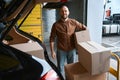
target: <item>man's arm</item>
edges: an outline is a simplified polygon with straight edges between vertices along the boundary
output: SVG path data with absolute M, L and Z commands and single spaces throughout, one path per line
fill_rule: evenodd
M 83 24 L 78 22 L 78 21 L 74 21 L 76 22 L 76 31 L 85 30 L 88 28 Z
M 53 25 L 51 30 L 50 39 L 50 45 L 51 55 L 54 60 L 56 58 L 56 54 L 54 50 L 54 42 L 56 35 L 56 30 L 54 24 Z
M 54 60 L 56 58 L 56 54 L 54 50 L 54 42 L 50 42 L 50 45 L 51 55 Z

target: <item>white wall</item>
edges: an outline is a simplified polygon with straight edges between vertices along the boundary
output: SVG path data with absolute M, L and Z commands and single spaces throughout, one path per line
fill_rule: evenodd
M 97 42 L 97 43 L 101 43 L 102 41 L 102 25 L 103 13 L 104 7 L 103 9 L 104 5 L 104 0 L 88 0 L 88 8 L 87 12 L 88 10 L 87 15 L 87 26 L 90 32 L 91 40 Z

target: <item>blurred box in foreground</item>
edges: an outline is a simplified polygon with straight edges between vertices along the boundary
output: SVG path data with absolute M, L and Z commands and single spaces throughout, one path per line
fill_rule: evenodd
M 11 45 L 9 45 L 17 49 L 27 53 L 34 56 L 39 58 L 44 59 L 44 51 L 42 47 L 36 42 L 33 42 L 29 43 L 23 43 Z

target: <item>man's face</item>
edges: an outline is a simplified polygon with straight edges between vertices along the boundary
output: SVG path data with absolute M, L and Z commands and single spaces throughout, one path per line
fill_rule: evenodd
M 65 19 L 68 18 L 69 14 L 69 11 L 67 7 L 65 6 L 63 6 L 60 10 L 60 11 L 61 18 Z

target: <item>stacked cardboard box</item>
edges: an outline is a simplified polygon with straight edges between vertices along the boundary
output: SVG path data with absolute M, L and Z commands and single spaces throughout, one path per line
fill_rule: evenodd
M 84 42 L 92 40 L 90 39 L 89 30 L 87 29 L 88 30 L 80 31 L 75 33 L 76 40 L 76 44 L 81 43 L 79 42 Z
M 105 73 L 109 71 L 110 63 L 110 50 L 109 50 L 101 45 L 95 42 L 90 40 L 89 31 L 87 30 L 83 30 L 85 31 L 76 32 L 76 38 L 77 46 L 76 44 L 78 51 L 78 57 L 79 61 L 78 59 L 79 62 L 78 63 L 68 64 L 65 66 L 66 79 L 67 78 L 68 80 L 105 80 Z M 87 74 L 84 74 L 82 70 L 78 68 L 82 68 L 80 67 L 83 66 L 82 69 L 84 69 L 87 71 L 83 71 Z M 81 77 L 82 74 L 82 79 Z M 77 74 L 77 78 L 76 76 Z M 81 65 L 78 65 L 79 64 Z M 76 71 L 78 72 L 75 72 Z M 79 76 L 79 79 L 78 78 Z
M 87 70 L 91 75 L 94 75 L 103 73 L 109 71 L 110 61 L 110 51 L 104 47 L 99 44 L 96 43 L 92 41 L 88 41 L 86 42 L 82 42 L 78 44 L 78 51 L 79 61 Z
M 82 66 L 80 62 L 78 62 L 74 63 L 65 65 L 65 68 L 66 80 L 106 80 L 106 73 L 102 73 L 98 75 L 95 75 L 91 76 L 86 69 Z

